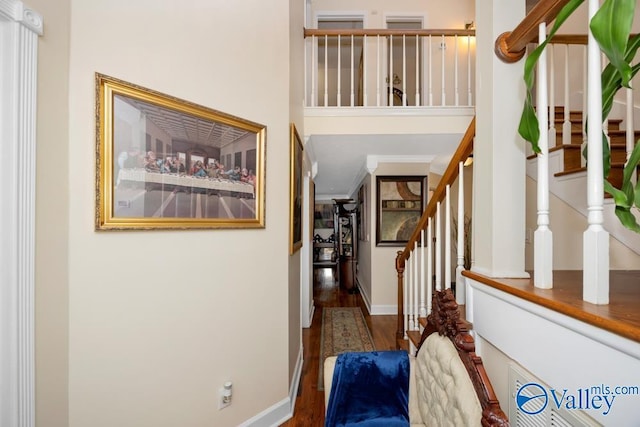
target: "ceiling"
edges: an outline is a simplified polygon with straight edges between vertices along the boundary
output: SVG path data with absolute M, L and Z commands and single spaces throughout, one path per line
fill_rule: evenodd
M 314 167 L 315 196 L 317 200 L 328 200 L 334 198 L 349 198 L 357 192 L 360 183 L 367 173 L 373 173 L 380 164 L 387 163 L 431 163 L 435 160 L 444 157 L 450 157 L 460 142 L 462 134 L 423 134 L 419 135 L 317 135 L 309 137 L 305 147 Z M 428 165 L 425 169 L 425 175 L 429 172 Z

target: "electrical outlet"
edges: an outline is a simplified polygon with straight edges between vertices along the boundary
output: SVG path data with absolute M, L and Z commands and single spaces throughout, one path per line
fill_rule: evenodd
M 232 404 L 232 382 L 229 381 L 224 383 L 223 388 L 219 389 L 219 400 L 218 409 L 220 410 Z

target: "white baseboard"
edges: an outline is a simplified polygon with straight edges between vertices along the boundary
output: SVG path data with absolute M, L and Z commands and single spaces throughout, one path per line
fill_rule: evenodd
M 357 285 L 364 303 L 368 311 L 369 315 L 393 315 L 397 314 L 397 305 L 373 305 L 372 306 L 370 296 L 363 290 L 358 281 Z
M 289 396 L 273 405 L 240 425 L 240 427 L 276 427 L 288 420 L 292 418 L 294 412 L 296 399 L 302 373 L 303 359 L 303 347 L 301 345 L 289 392 Z
M 374 305 L 376 306 L 372 306 L 370 311 L 370 315 L 397 315 L 398 311 L 398 309 L 397 305 Z

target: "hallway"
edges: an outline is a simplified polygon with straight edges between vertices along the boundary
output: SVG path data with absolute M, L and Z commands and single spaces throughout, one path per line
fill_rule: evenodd
M 390 350 L 395 349 L 395 341 L 396 315 L 384 315 L 370 316 L 365 306 L 360 294 L 350 294 L 345 290 L 341 290 L 335 282 L 331 268 L 315 268 L 314 273 L 314 300 L 315 310 L 311 327 L 303 330 L 303 337 L 304 359 L 300 384 L 293 418 L 281 425 L 287 427 L 317 427 L 324 425 L 324 391 L 317 390 L 318 376 L 320 365 L 319 360 L 322 314 L 323 307 L 360 307 L 370 330 L 377 350 Z

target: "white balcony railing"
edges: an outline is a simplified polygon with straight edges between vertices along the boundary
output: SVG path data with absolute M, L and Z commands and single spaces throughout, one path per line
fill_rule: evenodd
M 475 79 L 475 32 L 471 30 L 352 30 L 305 30 L 307 63 L 305 75 L 305 107 L 469 107 L 474 105 Z

